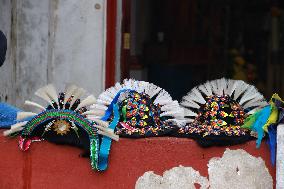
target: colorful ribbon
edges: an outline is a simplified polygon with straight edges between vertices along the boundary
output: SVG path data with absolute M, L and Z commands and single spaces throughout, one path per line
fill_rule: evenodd
M 105 170 L 106 170 L 108 163 L 108 158 L 111 145 L 112 139 L 106 136 L 103 136 L 102 141 L 100 146 L 99 157 L 98 170 L 102 171 Z M 118 105 L 117 104 L 113 104 L 113 109 L 112 107 L 114 114 L 114 118 L 109 127 L 111 129 L 115 129 L 118 123 L 120 118 L 119 109 Z
M 109 127 L 109 128 L 114 130 L 118 123 L 120 118 L 119 107 L 117 104 L 117 102 L 119 98 L 121 93 L 123 93 L 127 91 L 134 91 L 130 89 L 123 89 L 119 91 L 114 98 L 106 111 L 105 115 L 100 120 L 107 121 L 113 112 L 114 116 L 114 118 Z M 112 139 L 106 136 L 103 136 L 102 141 L 100 146 L 99 157 L 98 170 L 102 171 L 107 169 L 108 164 L 108 158 L 111 145 Z

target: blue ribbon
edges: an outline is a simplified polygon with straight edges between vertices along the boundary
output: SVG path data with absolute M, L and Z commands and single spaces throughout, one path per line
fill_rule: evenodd
M 100 146 L 99 157 L 98 170 L 102 170 L 100 171 L 106 170 L 106 169 L 108 165 L 108 158 L 111 145 L 112 139 L 106 136 L 103 136 L 102 141 Z M 118 123 L 120 118 L 119 109 L 118 105 L 117 104 L 113 104 L 113 109 L 112 107 L 114 114 L 114 118 L 109 127 L 109 128 L 114 129 Z
M 119 98 L 121 93 L 128 91 L 131 91 L 128 89 L 123 89 L 119 91 L 114 98 L 111 103 L 108 107 L 108 108 L 105 113 L 105 114 L 101 119 L 101 120 L 106 121 L 108 120 L 111 115 L 113 111 L 114 104 L 116 104 Z
M 118 123 L 120 118 L 119 108 L 117 104 L 117 102 L 119 98 L 121 93 L 123 93 L 127 91 L 132 91 L 129 89 L 123 89 L 119 91 L 114 98 L 106 111 L 105 115 L 101 118 L 101 120 L 106 121 L 108 120 L 112 113 L 114 113 L 114 118 L 109 127 L 110 128 L 114 130 Z M 106 170 L 108 163 L 108 158 L 111 145 L 112 139 L 106 136 L 103 136 L 102 141 L 100 147 L 99 158 L 98 169 L 104 171 L 102 170 Z
M 0 129 L 3 128 L 9 129 L 10 127 L 18 122 L 17 119 L 17 113 L 20 112 L 21 112 L 21 110 L 13 106 L 6 103 L 1 103 L 0 101 Z

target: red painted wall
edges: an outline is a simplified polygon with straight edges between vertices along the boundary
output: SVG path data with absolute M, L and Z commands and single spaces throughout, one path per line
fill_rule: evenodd
M 80 157 L 81 150 L 70 146 L 61 146 L 45 142 L 33 143 L 28 152 L 23 152 L 18 149 L 16 139 L 5 138 L 1 135 L 0 140 L 0 188 L 3 189 L 43 189 L 58 189 L 97 188 L 95 189 L 121 188 L 125 189 L 130 188 L 134 188 L 137 178 L 147 171 L 152 170 L 156 173 L 161 174 L 166 170 L 178 165 L 189 166 L 200 171 L 201 175 L 208 176 L 207 171 L 207 164 L 210 158 L 222 155 L 226 147 L 201 148 L 193 141 L 189 139 L 171 138 L 164 137 L 162 138 L 136 139 L 122 139 L 118 142 L 114 142 L 111 151 L 109 162 L 109 169 L 105 172 L 95 172 L 91 170 L 89 159 Z M 237 149 L 242 148 L 252 155 L 262 157 L 266 162 L 268 168 L 275 181 L 275 168 L 270 165 L 269 153 L 267 145 L 264 142 L 259 150 L 255 148 L 255 142 L 253 141 L 245 144 L 231 147 L 229 149 Z

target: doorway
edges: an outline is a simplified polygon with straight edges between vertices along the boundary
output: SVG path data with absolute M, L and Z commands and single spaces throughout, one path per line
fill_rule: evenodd
M 181 0 L 177 1 L 169 0 L 123 0 L 122 42 L 121 57 L 122 78 L 133 78 L 151 82 L 165 89 L 171 94 L 173 98 L 178 100 L 195 86 L 212 79 L 217 79 L 223 77 L 235 79 L 240 79 L 255 85 L 263 92 L 269 96 L 271 92 L 266 86 L 269 85 L 267 82 L 269 66 L 271 59 L 270 51 L 271 33 L 271 7 L 274 6 L 269 0 L 235 1 L 218 0 L 213 2 L 204 0 Z

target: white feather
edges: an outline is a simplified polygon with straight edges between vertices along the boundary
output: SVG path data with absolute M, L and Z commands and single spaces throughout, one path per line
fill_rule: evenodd
M 90 95 L 87 97 L 82 101 L 81 102 L 76 109 L 77 110 L 82 107 L 88 106 L 96 103 L 96 98 L 92 95 Z
M 27 105 L 35 107 L 41 109 L 43 111 L 47 110 L 44 108 L 44 107 L 37 103 L 30 101 L 26 100 L 25 103 L 25 105 Z
M 99 130 L 98 129 L 98 134 L 109 137 L 110 138 L 116 141 L 118 141 L 119 140 L 119 136 L 114 134 L 115 133 L 110 133 L 112 134 Z
M 197 103 L 205 104 L 206 102 L 199 90 L 197 88 L 193 88 L 191 91 L 192 98 L 194 95 L 195 99 L 194 101 L 199 102 Z
M 7 130 L 3 132 L 4 137 L 5 136 L 8 136 L 19 131 L 23 130 L 23 127 L 19 127 L 21 128 Z
M 197 113 L 196 113 L 189 109 L 184 109 L 184 115 L 186 116 L 193 117 L 197 116 Z
M 199 109 L 200 108 L 200 104 L 199 106 L 198 104 L 194 102 L 189 99 L 186 99 L 189 97 L 187 96 L 186 95 L 181 103 L 181 105 L 189 108 L 194 108 Z
M 14 133 L 22 130 L 23 128 L 27 123 L 27 121 L 23 122 L 17 123 L 11 126 L 11 129 L 4 131 L 3 134 L 4 136 L 8 136 Z
M 208 81 L 204 84 L 203 85 L 210 95 L 209 96 L 213 95 L 213 94 L 210 82 Z
M 22 121 L 24 122 L 20 122 L 15 124 L 11 126 L 11 129 L 16 129 L 20 127 L 24 127 L 28 122 L 29 121 Z
M 243 81 L 236 81 L 237 85 L 235 89 L 234 96 L 234 98 L 232 99 L 236 100 L 240 95 L 244 93 L 244 91 L 246 91 L 249 86 L 248 84 Z
M 227 80 L 224 78 L 220 78 L 222 79 L 218 79 L 217 82 L 217 90 L 218 92 L 217 93 L 222 95 L 224 91 L 224 90 L 227 86 Z
M 70 84 L 68 85 L 67 85 L 65 90 L 64 105 L 68 100 L 78 88 L 77 86 Z
M 86 91 L 82 88 L 79 88 L 75 91 L 74 92 L 73 97 L 71 102 L 70 103 L 70 107 L 72 107 L 72 106 L 77 99 L 81 97 L 81 96 L 85 94 Z
M 213 94 L 208 91 L 207 90 L 205 86 L 204 85 L 200 85 L 198 88 L 201 92 L 207 96 L 208 96 L 212 95 Z
M 50 98 L 51 99 L 58 104 L 58 95 L 55 88 L 53 84 L 50 84 L 48 85 L 44 88 L 46 93 Z
M 197 96 L 192 93 L 191 93 L 189 94 L 188 94 L 186 99 L 188 100 L 186 101 L 191 101 L 202 104 L 203 102 L 204 104 L 204 100 L 205 101 L 203 97 L 201 98 L 203 99 L 201 99 Z
M 91 108 L 89 109 L 94 110 L 105 110 L 103 111 L 107 110 L 107 106 L 99 104 L 95 104 L 89 107 Z
M 182 118 L 180 117 L 184 116 L 184 112 L 180 110 L 173 110 L 171 111 L 166 111 L 160 114 L 161 117 L 168 116 L 179 118 Z
M 170 122 L 175 123 L 178 127 L 182 127 L 186 124 L 186 120 L 184 119 L 170 119 L 166 120 L 166 122 Z
M 253 99 L 252 100 L 247 102 L 247 103 L 243 105 L 244 110 L 245 109 L 253 107 L 258 107 L 256 106 L 263 107 L 267 105 L 269 104 L 267 102 L 262 99 L 264 98 L 262 98 L 257 100 Z M 261 97 L 260 95 L 259 98 Z
M 212 91 L 214 94 L 218 94 L 217 80 L 214 80 L 210 82 L 211 87 Z
M 50 104 L 52 105 L 51 101 L 52 99 L 46 94 L 45 87 L 41 87 L 43 88 L 39 88 L 35 93 L 35 95 L 41 98 L 46 101 Z
M 17 115 L 17 120 L 22 120 L 27 118 L 32 117 L 38 114 L 31 112 L 18 112 Z
M 168 104 L 161 107 L 161 110 L 164 111 L 170 111 L 171 110 L 180 108 L 178 101 L 173 101 Z
M 95 125 L 99 125 L 103 127 L 109 127 L 109 123 L 105 121 L 103 121 L 99 119 L 93 119 L 93 121 L 97 124 Z
M 91 115 L 102 116 L 106 113 L 105 112 L 104 110 L 91 110 L 87 111 L 81 114 L 84 115 Z
M 258 96 L 262 96 L 262 97 L 264 96 L 260 95 L 254 86 L 249 86 L 247 90 L 246 90 L 241 98 L 239 103 L 242 105 L 246 102 L 253 99 L 257 98 Z
M 167 104 L 172 101 L 172 99 L 168 92 L 164 91 L 166 90 L 161 90 L 154 101 L 154 104 L 158 104 L 163 105 Z

